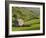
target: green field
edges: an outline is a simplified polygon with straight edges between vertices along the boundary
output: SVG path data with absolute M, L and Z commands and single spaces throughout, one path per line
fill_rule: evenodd
M 12 7 L 12 31 L 20 31 L 33 30 L 40 30 L 40 13 L 39 8 L 32 8 L 20 7 Z M 24 25 L 23 26 L 19 26 L 17 27 L 15 23 L 17 18 L 19 18 L 23 19 L 24 23 Z
M 25 22 L 25 26 L 21 27 L 12 27 L 12 31 L 20 31 L 31 30 L 40 30 L 40 26 L 39 19 L 33 19 L 35 20 L 31 20 L 27 22 Z
M 36 25 L 32 25 L 31 27 L 14 27 L 13 26 L 12 31 L 21 31 L 32 30 L 40 30 L 40 25 L 38 24 L 34 24 Z

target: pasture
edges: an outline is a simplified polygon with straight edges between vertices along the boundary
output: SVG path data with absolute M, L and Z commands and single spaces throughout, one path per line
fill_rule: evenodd
M 21 31 L 34 30 L 40 30 L 40 9 L 38 8 L 32 8 L 26 7 L 28 8 L 24 7 L 12 7 L 12 31 Z M 20 22 L 23 23 L 21 25 L 23 26 L 19 26 L 19 23 L 17 27 L 17 23 L 16 20 L 18 19 L 22 19 L 24 23 Z

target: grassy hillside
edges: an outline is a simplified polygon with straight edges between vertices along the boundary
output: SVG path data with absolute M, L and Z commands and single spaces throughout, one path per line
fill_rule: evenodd
M 39 30 L 40 29 L 40 11 L 39 11 L 39 8 L 36 8 L 34 9 L 34 8 L 26 8 L 26 7 L 12 7 L 12 31 L 24 31 L 24 30 Z M 20 18 L 23 19 L 24 22 L 24 25 L 20 27 L 16 27 L 16 25 L 15 25 L 15 21 L 17 18 Z M 31 9 L 33 9 L 31 10 Z M 37 9 L 37 10 L 36 10 Z M 35 11 L 34 10 L 35 10 Z M 38 11 L 38 12 L 37 11 Z

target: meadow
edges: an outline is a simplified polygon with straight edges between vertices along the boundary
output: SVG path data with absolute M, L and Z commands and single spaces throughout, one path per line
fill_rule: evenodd
M 40 30 L 40 9 L 38 8 L 31 8 L 27 7 L 29 8 L 23 7 L 12 7 L 12 31 L 21 31 L 34 30 Z M 16 22 L 15 24 L 17 18 L 19 18 L 23 19 L 24 23 L 24 25 L 22 26 L 16 26 Z

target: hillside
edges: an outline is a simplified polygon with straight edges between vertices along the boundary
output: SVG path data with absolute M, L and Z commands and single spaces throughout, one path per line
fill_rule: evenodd
M 39 8 L 30 8 L 28 7 L 27 9 L 26 7 L 12 7 L 12 26 L 13 26 L 13 30 L 14 30 L 15 26 L 18 31 L 18 28 L 20 28 L 19 30 L 21 30 L 21 27 L 16 27 L 15 22 L 18 17 L 18 19 L 20 18 L 20 19 L 23 19 L 24 22 L 24 25 L 22 26 L 23 29 L 25 27 L 25 29 L 22 30 L 26 30 L 26 27 L 30 28 L 30 31 L 34 27 L 36 28 L 38 23 L 38 29 L 40 29 L 40 9 Z M 34 25 L 36 25 L 36 27 Z M 31 27 L 32 25 L 33 27 Z M 29 29 L 27 29 L 28 31 Z M 31 27 L 31 28 L 30 27 Z M 36 29 L 35 30 L 36 30 Z

